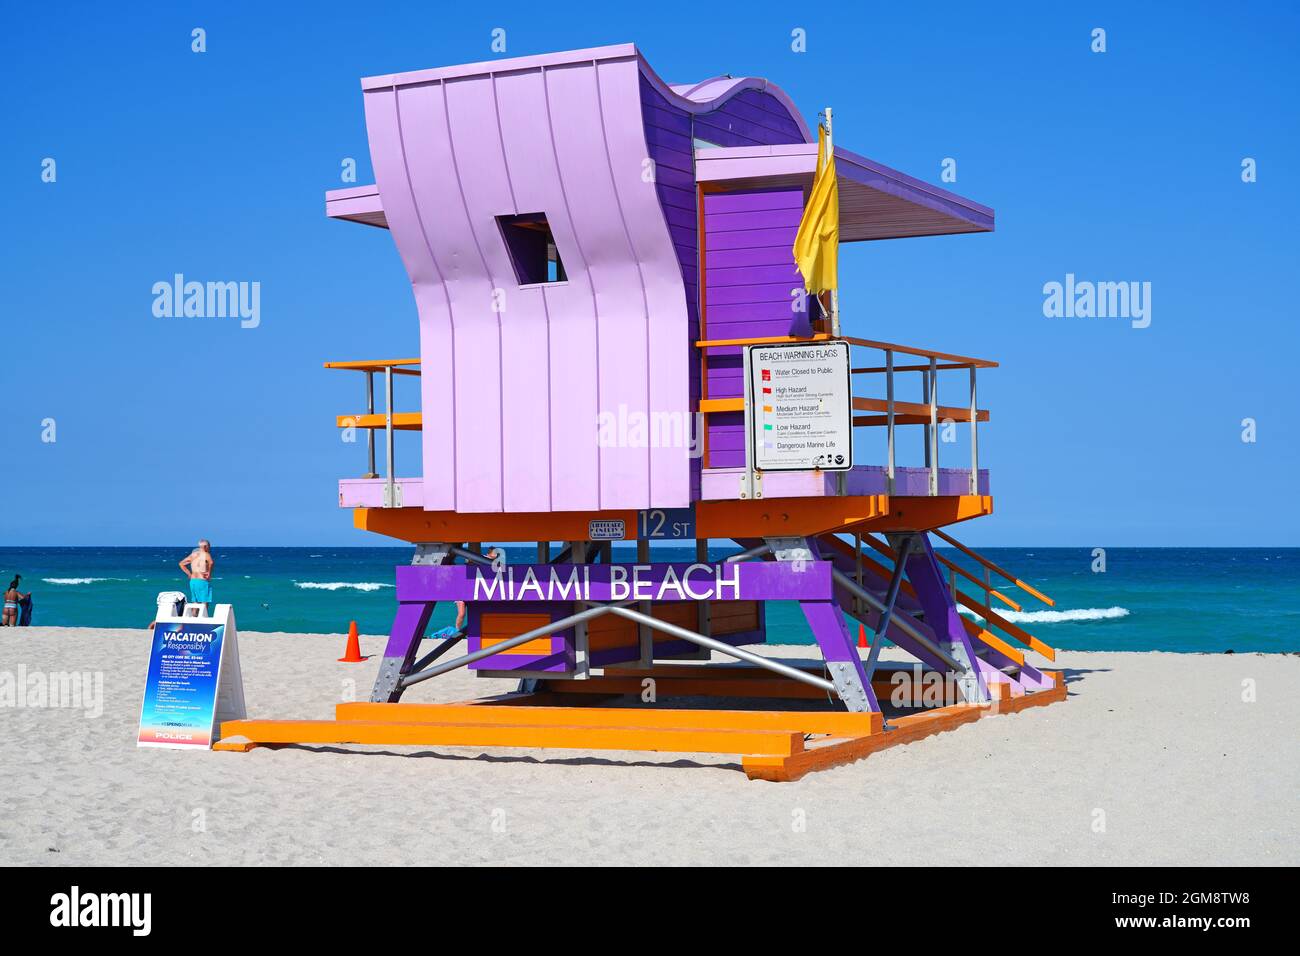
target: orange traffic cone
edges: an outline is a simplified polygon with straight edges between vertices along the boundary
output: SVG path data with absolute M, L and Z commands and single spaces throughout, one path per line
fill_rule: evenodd
M 867 640 L 864 625 L 859 623 L 858 648 L 869 648 L 870 646 Z
M 362 656 L 360 652 L 357 622 L 355 620 L 350 623 L 348 638 L 344 657 L 338 659 L 339 662 L 351 663 L 364 662 L 367 658 Z

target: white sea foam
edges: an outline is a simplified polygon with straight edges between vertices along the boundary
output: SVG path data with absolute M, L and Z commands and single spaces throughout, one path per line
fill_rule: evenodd
M 48 578 L 41 578 L 44 583 L 59 585 L 78 585 L 109 581 L 128 580 L 124 578 L 106 577 L 86 577 L 64 578 Z
M 1117 619 L 1129 616 L 1130 612 L 1127 608 L 1116 606 L 1106 608 L 1086 608 L 1063 610 L 1046 610 L 1023 612 L 1008 610 L 999 610 L 998 615 L 1012 623 L 1034 623 L 1045 624 L 1069 622 Z M 962 613 L 973 618 L 983 620 L 982 616 L 962 608 Z
M 367 592 L 374 591 L 384 588 L 391 588 L 396 586 L 392 584 L 369 582 L 302 582 L 294 581 L 296 588 L 334 591 L 344 589 L 352 589 Z

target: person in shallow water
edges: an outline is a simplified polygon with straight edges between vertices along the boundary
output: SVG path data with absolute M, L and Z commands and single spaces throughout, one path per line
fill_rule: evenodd
M 25 594 L 18 591 L 18 586 L 21 580 L 21 575 L 15 575 L 3 597 L 3 613 L 0 617 L 0 623 L 4 626 L 17 626 L 19 622 L 20 605 L 31 597 L 30 592 Z
M 211 578 L 215 562 L 211 552 L 210 541 L 201 538 L 196 549 L 179 563 L 179 567 L 189 576 L 190 603 L 203 604 L 205 613 L 210 612 L 210 605 L 213 601 Z
M 463 635 L 466 616 L 466 605 L 464 601 L 455 601 L 457 610 L 454 626 L 446 626 L 429 635 L 427 639 L 436 640 L 444 640 Z M 485 552 L 484 556 L 493 562 L 494 569 L 503 567 L 504 554 L 499 548 L 493 547 Z

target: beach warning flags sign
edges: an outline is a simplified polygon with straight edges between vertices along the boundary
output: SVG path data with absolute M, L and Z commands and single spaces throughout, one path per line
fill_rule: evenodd
M 808 292 L 814 294 L 838 288 L 838 252 L 839 218 L 838 191 L 832 144 L 827 143 L 827 132 L 824 125 L 819 125 L 817 166 L 812 188 L 793 246 L 793 255 Z

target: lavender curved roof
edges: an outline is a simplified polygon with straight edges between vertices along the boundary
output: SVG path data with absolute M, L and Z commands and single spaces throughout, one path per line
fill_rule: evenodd
M 725 145 L 807 142 L 807 127 L 784 95 L 763 80 L 712 80 L 679 94 L 655 75 L 632 44 L 369 77 L 361 82 L 377 189 L 330 197 L 351 218 L 388 226 L 411 279 L 420 321 L 424 509 L 436 512 L 539 512 L 686 506 L 698 481 L 698 466 L 689 455 L 690 426 L 698 384 L 691 348 L 698 288 L 693 140 L 696 134 Z M 567 271 L 567 281 L 530 284 L 518 280 L 500 218 L 544 214 Z M 614 434 L 601 436 L 599 425 L 613 420 Z M 655 423 L 677 437 L 665 444 Z

